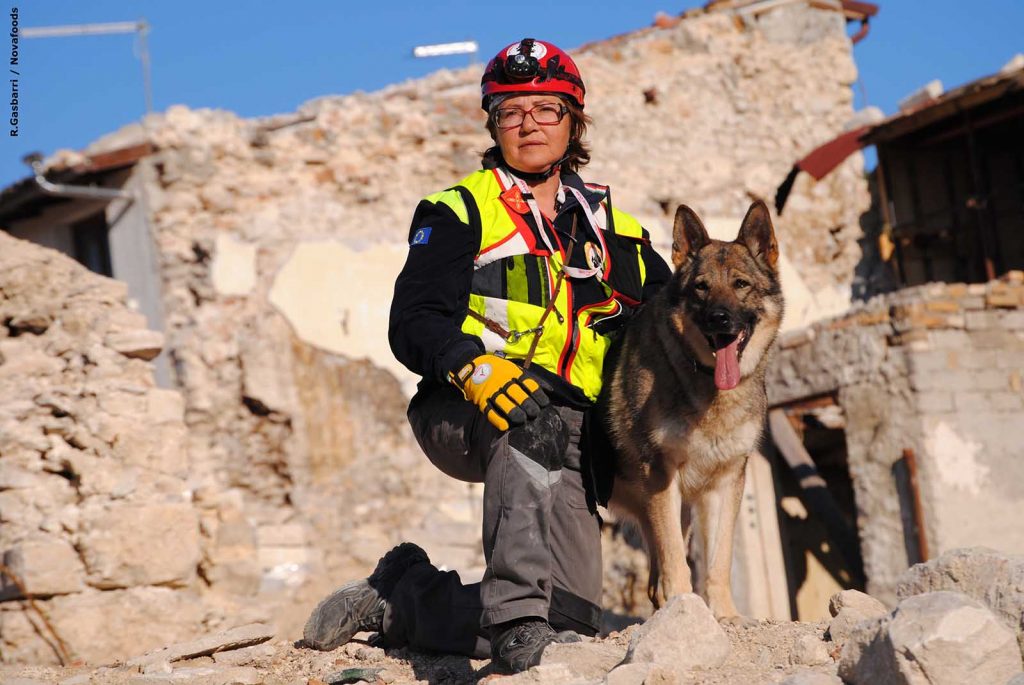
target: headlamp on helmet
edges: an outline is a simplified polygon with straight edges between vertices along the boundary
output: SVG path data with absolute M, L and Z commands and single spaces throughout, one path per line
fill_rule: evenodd
M 578 107 L 583 108 L 585 88 L 579 71 L 571 57 L 553 44 L 531 38 L 526 38 L 505 47 L 489 62 L 481 80 L 482 98 L 482 108 L 487 111 L 492 98 L 497 95 L 514 94 L 550 93 L 568 96 Z

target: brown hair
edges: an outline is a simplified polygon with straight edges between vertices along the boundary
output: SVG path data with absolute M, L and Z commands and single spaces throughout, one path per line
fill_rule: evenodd
M 559 99 L 567 106 L 570 119 L 570 135 L 565 160 L 562 164 L 562 169 L 576 173 L 590 161 L 590 149 L 588 144 L 583 140 L 586 134 L 588 125 L 592 123 L 592 119 L 571 99 L 558 95 Z M 505 164 L 499 145 L 495 144 L 482 153 L 481 162 L 484 169 L 491 169 Z M 490 104 L 486 127 L 493 141 L 497 144 L 497 131 L 492 114 L 508 96 L 504 97 L 495 97 Z

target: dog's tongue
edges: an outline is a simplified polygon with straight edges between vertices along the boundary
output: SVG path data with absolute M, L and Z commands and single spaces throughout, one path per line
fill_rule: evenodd
M 738 356 L 739 336 L 735 336 L 731 343 L 716 350 L 715 381 L 716 387 L 721 390 L 727 390 L 735 388 L 739 384 L 740 378 Z

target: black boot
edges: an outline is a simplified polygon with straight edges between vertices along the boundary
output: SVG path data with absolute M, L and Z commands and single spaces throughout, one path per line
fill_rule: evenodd
M 492 626 L 491 652 L 493 668 L 499 673 L 515 673 L 522 672 L 539 664 L 545 648 L 551 643 L 560 643 L 581 642 L 580 636 L 572 631 L 556 632 L 547 621 L 537 618 L 527 618 Z
M 419 563 L 430 563 L 427 554 L 417 545 L 406 541 L 385 554 L 379 561 L 375 570 L 368 578 L 346 584 L 321 601 L 311 614 L 304 628 L 303 643 L 310 648 L 327 651 L 347 643 L 356 633 L 364 631 L 383 631 L 383 618 L 388 599 L 396 584 L 410 567 Z

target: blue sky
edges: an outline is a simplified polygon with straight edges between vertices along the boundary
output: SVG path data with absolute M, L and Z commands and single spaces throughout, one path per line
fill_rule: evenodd
M 467 56 L 416 60 L 410 55 L 413 45 L 473 38 L 479 42 L 484 60 L 505 44 L 526 35 L 540 36 L 569 48 L 649 25 L 658 10 L 674 14 L 703 2 L 652 0 L 606 2 L 513 0 L 498 3 L 463 0 L 424 2 L 360 2 L 320 0 L 267 1 L 187 0 L 17 0 L 21 27 L 145 19 L 151 24 L 150 45 L 155 110 L 163 110 L 173 104 L 230 109 L 246 117 L 292 111 L 304 101 L 323 95 L 375 89 L 441 68 L 465 66 Z M 999 70 L 1016 52 L 1024 52 L 1024 0 L 876 0 L 881 7 L 868 37 L 854 49 L 862 80 L 855 87 L 858 107 L 867 102 L 892 114 L 903 96 L 936 77 L 949 88 Z M 141 117 L 144 111 L 141 69 L 131 34 L 25 40 L 21 41 L 20 135 L 0 142 L 0 188 L 28 173 L 20 158 L 33 149 L 48 154 L 61 147 L 81 148 L 99 136 Z M 10 23 L 5 10 L 0 21 Z

